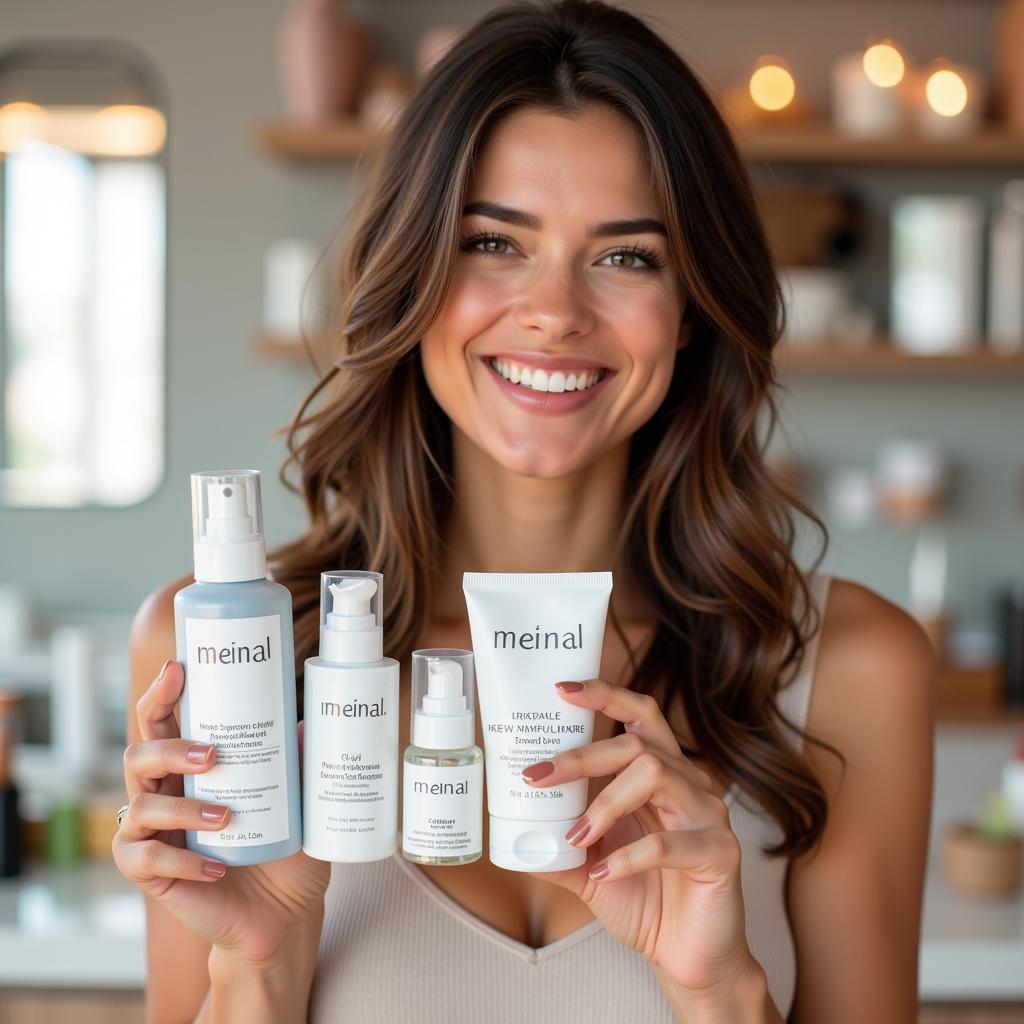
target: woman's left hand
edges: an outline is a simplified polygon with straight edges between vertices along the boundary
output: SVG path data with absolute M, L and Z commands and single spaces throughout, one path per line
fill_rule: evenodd
M 615 775 L 566 835 L 571 844 L 591 850 L 586 866 L 536 875 L 574 892 L 617 939 L 641 954 L 687 998 L 706 1003 L 719 1001 L 762 971 L 748 948 L 740 880 L 740 844 L 730 826 L 728 806 L 712 790 L 712 778 L 684 756 L 655 699 L 598 679 L 555 684 L 562 698 L 574 706 L 593 709 L 625 724 L 626 733 L 563 752 L 522 772 L 529 784 L 544 788 L 578 780 Z

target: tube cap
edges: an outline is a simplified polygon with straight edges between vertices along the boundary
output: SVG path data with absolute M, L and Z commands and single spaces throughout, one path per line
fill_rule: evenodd
M 492 863 L 508 870 L 530 872 L 560 871 L 581 866 L 587 861 L 587 850 L 574 847 L 565 840 L 565 834 L 578 818 L 550 821 L 525 821 L 500 818 L 490 815 L 489 820 L 489 855 Z

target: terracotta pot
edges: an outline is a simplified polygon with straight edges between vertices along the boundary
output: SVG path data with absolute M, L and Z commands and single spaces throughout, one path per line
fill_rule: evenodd
M 278 77 L 285 115 L 290 119 L 306 122 L 322 122 L 355 112 L 368 69 L 370 56 L 369 36 L 360 23 L 342 11 L 335 0 L 293 0 L 278 26 Z
M 996 25 L 996 59 L 995 64 L 1000 107 L 1007 126 L 1016 133 L 1024 134 L 1024 62 L 1020 59 L 1024 50 L 1024 0 L 1003 0 Z
M 948 827 L 943 843 L 945 876 L 951 885 L 973 893 L 997 895 L 1013 892 L 1020 885 L 1022 858 L 1022 839 L 1018 837 L 1004 841 L 989 839 L 973 824 L 958 823 Z

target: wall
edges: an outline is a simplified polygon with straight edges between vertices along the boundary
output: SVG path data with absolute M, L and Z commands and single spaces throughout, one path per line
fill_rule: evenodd
M 302 528 L 301 505 L 274 481 L 284 448 L 272 431 L 286 422 L 310 381 L 303 368 L 253 359 L 250 340 L 259 322 L 263 252 L 272 238 L 294 234 L 323 238 L 342 223 L 359 181 L 348 167 L 290 168 L 259 156 L 252 141 L 255 123 L 280 111 L 274 81 L 274 27 L 283 9 L 282 0 L 178 0 L 174 4 L 115 0 L 71 4 L 57 0 L 6 0 L 0 22 L 0 50 L 22 39 L 51 36 L 128 41 L 148 56 L 162 77 L 169 100 L 169 254 L 167 368 L 167 474 L 157 493 L 137 507 L 120 510 L 0 511 L 0 580 L 16 581 L 48 609 L 130 611 L 153 586 L 191 568 L 187 475 L 193 469 L 238 464 L 264 470 L 268 532 L 272 544 Z M 1020 502 L 1014 510 L 1011 479 L 1021 472 L 1020 438 L 1024 436 L 1024 405 L 1013 382 L 940 383 L 922 381 L 902 383 L 796 382 L 784 404 L 794 448 L 820 464 L 871 460 L 876 441 L 896 431 L 924 431 L 944 442 L 966 465 L 965 485 L 951 525 L 951 562 L 958 601 L 969 618 L 985 615 L 992 583 L 1024 570 Z M 801 88 L 818 105 L 826 100 L 829 58 L 873 35 L 892 35 L 920 59 L 941 53 L 989 70 L 995 4 L 908 0 L 900 3 L 661 2 L 623 5 L 648 14 L 714 89 L 746 72 L 761 52 L 782 52 L 799 72 Z M 367 0 L 357 7 L 373 27 L 381 58 L 409 64 L 419 32 L 438 22 L 469 22 L 494 3 Z M 893 529 L 863 534 L 837 532 L 827 566 L 903 600 L 911 534 Z

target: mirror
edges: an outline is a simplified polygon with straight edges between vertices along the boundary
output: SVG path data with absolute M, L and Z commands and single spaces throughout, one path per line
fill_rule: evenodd
M 0 52 L 0 503 L 12 507 L 126 506 L 142 501 L 158 487 L 164 473 L 164 373 L 166 265 L 166 122 L 150 77 L 137 54 L 114 45 L 34 44 Z

